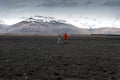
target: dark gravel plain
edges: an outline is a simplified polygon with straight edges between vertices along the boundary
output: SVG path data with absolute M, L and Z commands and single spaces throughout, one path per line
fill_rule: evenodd
M 0 39 L 0 80 L 120 80 L 120 36 L 75 36 L 69 37 L 68 43 L 66 44 L 57 44 L 57 37 L 53 36 L 32 36 L 14 36 L 16 35 L 10 36 L 4 35 L 3 37 L 1 34 Z

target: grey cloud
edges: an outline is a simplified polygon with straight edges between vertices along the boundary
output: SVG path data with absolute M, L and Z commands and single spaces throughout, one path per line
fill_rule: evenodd
M 11 9 L 16 8 L 25 7 L 25 4 L 23 4 L 24 2 L 24 0 L 0 0 L 0 7 L 4 8 L 8 8 Z
M 70 7 L 68 8 L 75 7 L 87 7 L 85 6 L 89 7 L 87 6 L 91 7 L 95 7 L 99 6 L 97 7 L 105 6 L 109 6 L 113 7 L 118 6 L 116 7 L 120 6 L 120 1 L 118 0 L 0 0 L 0 9 L 11 9 L 9 10 L 16 9 L 29 8 L 30 10 L 31 6 L 33 8 L 37 8 L 35 7 L 40 8 L 45 8 L 43 7 L 47 8 L 52 7 L 52 8 L 61 7 L 65 7 L 63 8 L 67 7 L 65 8 Z
M 88 0 L 84 5 L 86 6 L 92 4 L 94 2 L 92 0 Z
M 54 0 L 50 1 L 46 0 L 41 4 L 41 3 L 36 6 L 39 7 L 71 7 L 78 6 L 80 4 L 78 2 L 71 0 Z
M 107 1 L 102 5 L 106 6 L 110 6 L 112 7 L 119 6 L 120 8 L 120 0 L 110 0 L 112 1 Z
M 84 7 L 89 5 L 92 6 L 96 6 L 103 5 L 103 2 L 105 5 L 108 1 L 109 2 L 109 0 L 41 0 L 39 4 L 37 4 L 37 7 L 82 7 L 80 6 Z M 114 3 L 116 2 L 114 1 L 113 1 Z M 109 4 L 110 3 L 108 3 L 108 4 Z M 111 2 L 111 4 L 112 4 L 112 3 Z
M 19 8 L 23 8 L 27 6 L 24 4 L 18 4 L 14 7 Z
M 93 3 L 97 0 L 0 0 L 0 6 L 2 6 L 12 8 L 19 8 L 27 6 L 29 7 L 29 6 L 44 7 L 73 7 L 84 6 L 92 4 L 95 4 Z
M 78 6 L 79 3 L 74 1 L 74 0 L 73 1 L 67 0 L 64 0 L 60 1 L 60 4 L 64 6 Z

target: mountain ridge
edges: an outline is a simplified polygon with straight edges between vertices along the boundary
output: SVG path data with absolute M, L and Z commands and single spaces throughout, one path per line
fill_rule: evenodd
M 82 30 L 75 26 L 71 24 L 64 20 L 57 19 L 53 17 L 36 16 L 33 17 L 31 17 L 24 20 L 18 23 L 13 25 L 9 28 L 8 27 L 7 32 L 12 33 L 31 33 L 29 32 L 33 33 L 46 34 L 59 34 L 66 33 L 73 34 L 71 33 L 76 34 L 80 34 L 78 33 L 84 34 L 82 33 L 86 34 L 87 32 L 87 34 L 90 32 L 84 29 L 82 29 Z
M 88 29 L 86 28 L 79 28 L 64 20 L 58 19 L 53 17 L 47 16 L 49 17 L 45 16 L 41 16 L 37 15 L 35 16 L 33 16 L 26 18 L 20 22 L 17 23 L 13 25 L 6 27 L 2 27 L 0 26 L 0 32 L 3 33 L 1 32 L 8 33 L 30 33 L 45 34 L 60 34 L 64 33 L 73 34 L 120 34 L 120 28 L 108 27 L 96 28 L 92 28 L 92 26 L 88 27 Z M 84 25 L 84 26 L 88 26 L 86 25 L 88 24 Z M 0 24 L 1 25 L 2 25 L 4 24 Z

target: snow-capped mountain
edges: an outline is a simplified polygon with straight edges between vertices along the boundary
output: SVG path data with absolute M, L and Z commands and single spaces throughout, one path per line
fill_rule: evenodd
M 34 22 L 47 23 L 61 23 L 70 24 L 64 20 L 57 19 L 53 17 L 40 16 L 38 15 L 36 16 L 34 16 L 27 19 L 25 21 L 31 22 L 35 23 Z
M 31 33 L 46 34 L 62 34 L 66 32 L 66 33 L 73 34 L 89 34 L 89 31 L 86 29 L 81 29 L 71 24 L 64 20 L 57 19 L 53 17 L 37 16 L 32 16 L 34 17 L 30 17 L 16 24 L 11 26 L 11 27 L 7 29 L 7 32 L 12 33 Z
M 96 17 L 98 18 L 92 17 L 79 17 L 79 19 L 77 18 L 78 19 L 73 18 L 72 20 L 76 22 L 77 24 L 78 22 L 79 27 L 82 27 L 80 28 L 79 29 L 77 25 L 76 25 L 72 22 L 64 20 L 59 19 L 52 17 L 40 16 L 36 15 L 38 16 L 34 16 L 26 18 L 20 22 L 17 23 L 11 26 L 5 27 L 5 24 L 3 24 L 3 21 L 0 21 L 1 22 L 0 27 L 0 33 L 28 33 L 45 34 L 62 34 L 66 32 L 66 33 L 71 34 L 120 34 L 120 22 L 119 24 L 120 20 L 120 17 L 112 17 L 104 18 L 104 19 L 101 17 Z M 102 28 L 97 28 L 100 27 Z

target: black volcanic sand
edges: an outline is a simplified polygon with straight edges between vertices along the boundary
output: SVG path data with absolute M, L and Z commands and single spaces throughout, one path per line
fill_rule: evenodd
M 57 42 L 57 37 L 43 36 L 0 36 L 0 80 L 120 80 L 120 38 L 119 36 L 115 37 L 117 36 L 91 37 L 90 36 L 86 37 L 82 36 L 83 37 L 77 36 L 79 37 L 70 37 L 67 44 L 62 44 L 58 45 Z

